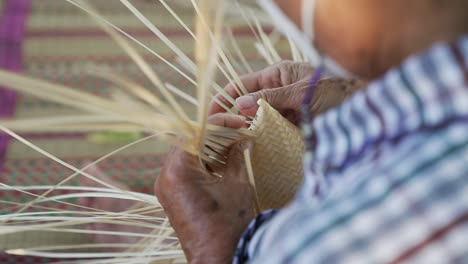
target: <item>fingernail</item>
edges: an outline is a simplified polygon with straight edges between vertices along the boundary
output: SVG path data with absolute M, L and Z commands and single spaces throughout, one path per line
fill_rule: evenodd
M 255 107 L 256 103 L 254 97 L 250 96 L 241 96 L 243 97 L 239 97 L 236 101 L 238 108 L 245 109 L 249 109 Z

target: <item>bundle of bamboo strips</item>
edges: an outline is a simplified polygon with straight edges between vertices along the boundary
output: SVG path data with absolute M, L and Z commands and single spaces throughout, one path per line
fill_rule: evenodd
M 10 250 L 11 254 L 29 255 L 62 258 L 69 257 L 86 259 L 113 258 L 113 259 L 93 260 L 92 263 L 172 263 L 183 263 L 185 259 L 177 239 L 158 201 L 154 196 L 131 192 L 113 186 L 86 172 L 89 168 L 123 149 L 156 137 L 166 140 L 199 157 L 203 163 L 221 170 L 224 165 L 227 151 L 234 142 L 248 137 L 256 142 L 252 159 L 253 177 L 252 183 L 257 191 L 260 209 L 280 208 L 292 199 L 302 179 L 302 156 L 304 148 L 300 131 L 263 101 L 250 129 L 231 129 L 207 124 L 208 103 L 218 92 L 234 105 L 234 99 L 225 93 L 214 80 L 218 72 L 236 85 L 239 96 L 247 93 L 232 63 L 232 59 L 237 56 L 248 73 L 253 71 L 243 55 L 232 34 L 228 34 L 236 56 L 225 49 L 221 41 L 221 37 L 225 5 L 224 1 L 208 0 L 190 1 L 197 16 L 195 33 L 191 31 L 164 0 L 159 0 L 164 6 L 191 35 L 195 42 L 195 63 L 154 25 L 128 0 L 120 1 L 163 42 L 173 50 L 182 66 L 191 73 L 192 77 L 98 14 L 91 6 L 80 0 L 64 0 L 87 12 L 126 52 L 161 94 L 162 98 L 150 92 L 145 88 L 104 68 L 90 66 L 86 72 L 114 82 L 122 90 L 115 90 L 113 98 L 103 98 L 67 87 L 0 70 L 0 84 L 41 98 L 74 107 L 80 111 L 77 115 L 39 119 L 6 121 L 0 122 L 1 130 L 60 164 L 75 172 L 57 184 L 48 186 L 9 186 L 0 182 L 0 190 L 17 191 L 35 197 L 31 202 L 12 204 L 19 207 L 14 213 L 0 216 L 0 235 L 41 229 L 53 232 L 87 232 L 79 226 L 92 222 L 143 227 L 152 229 L 151 234 L 124 233 L 96 230 L 98 234 L 131 236 L 142 238 L 136 245 L 122 244 L 91 244 L 34 248 Z M 105 131 L 137 131 L 150 135 L 110 153 L 80 169 L 70 165 L 24 139 L 14 132 Z M 162 82 L 127 39 L 148 50 L 197 87 L 197 97 L 194 98 L 173 86 Z M 119 213 L 103 211 L 70 203 L 68 199 L 81 197 L 120 199 L 136 201 L 138 206 Z M 238 7 L 258 39 L 257 48 L 266 61 L 271 64 L 281 60 L 269 37 L 263 30 L 260 23 L 253 14 Z M 102 184 L 105 188 L 76 187 L 66 186 L 68 182 L 79 174 Z M 197 106 L 197 120 L 191 120 L 174 97 L 175 95 Z M 70 249 L 103 249 L 108 247 L 129 249 L 124 252 L 72 253 L 62 253 Z M 79 211 L 61 211 L 39 205 L 51 201 L 60 204 L 65 204 L 82 209 Z M 304 57 L 291 42 L 292 57 L 303 62 Z M 73 194 L 49 196 L 56 190 L 70 190 Z M 218 101 L 228 112 L 236 112 L 236 108 L 230 108 Z M 27 212 L 31 208 L 42 210 L 41 212 Z M 36 191 L 45 191 L 38 195 Z M 76 263 L 88 263 L 84 260 Z

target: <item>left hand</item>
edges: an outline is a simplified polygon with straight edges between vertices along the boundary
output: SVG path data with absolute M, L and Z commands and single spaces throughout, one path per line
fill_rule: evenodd
M 245 144 L 237 143 L 230 150 L 223 179 L 213 176 L 202 167 L 198 158 L 178 148 L 173 148 L 161 173 L 155 184 L 155 192 L 167 215 L 180 241 L 189 263 L 219 264 L 231 262 L 238 242 L 244 230 L 254 216 L 253 204 L 254 194 L 249 182 L 243 155 Z M 246 123 L 239 121 L 241 117 L 225 114 L 217 114 L 210 118 L 210 123 L 227 126 L 233 128 L 240 128 Z
M 289 61 L 283 61 L 259 71 L 240 77 L 240 79 L 248 93 L 247 95 L 240 97 L 235 88 L 235 85 L 231 83 L 224 88 L 224 92 L 236 100 L 236 106 L 242 115 L 247 116 L 255 116 L 258 109 L 257 101 L 261 98 L 278 111 L 292 123 L 298 126 L 302 120 L 301 105 L 305 94 L 308 89 L 310 80 L 315 69 L 307 63 L 300 63 Z M 321 80 L 318 84 L 310 109 L 312 116 L 316 116 L 340 104 L 348 97 L 358 90 L 365 88 L 366 84 L 361 81 L 350 79 L 331 78 Z M 210 105 L 209 113 L 212 114 L 226 112 L 223 108 L 214 101 Z M 217 99 L 229 107 L 233 106 L 221 94 L 217 94 Z

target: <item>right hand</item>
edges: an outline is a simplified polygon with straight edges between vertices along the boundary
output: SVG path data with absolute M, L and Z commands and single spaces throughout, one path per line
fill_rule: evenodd
M 199 263 L 208 264 L 231 263 L 239 239 L 251 220 L 256 216 L 253 209 L 254 193 L 249 180 L 243 153 L 245 149 L 251 149 L 251 142 L 239 142 L 232 145 L 227 154 L 227 160 L 222 178 L 215 177 L 203 167 L 198 157 L 188 153 L 179 148 L 175 147 L 170 152 L 155 185 L 155 192 L 169 220 L 177 235 L 188 260 L 192 264 Z M 211 115 L 208 121 L 209 124 L 236 129 L 243 127 L 245 123 L 245 118 L 234 115 L 224 114 Z
M 301 103 L 315 69 L 307 63 L 297 63 L 290 61 L 283 61 L 257 72 L 241 77 L 242 82 L 249 94 L 241 97 L 237 93 L 232 83 L 224 88 L 227 93 L 236 100 L 236 106 L 242 115 L 254 117 L 258 109 L 257 101 L 262 98 L 294 124 L 299 125 L 301 120 Z M 311 112 L 313 117 L 325 111 L 338 105 L 357 90 L 366 87 L 364 83 L 354 80 L 333 78 L 320 81 L 315 93 L 313 100 Z M 225 110 L 215 102 L 212 101 L 209 112 L 210 115 L 223 112 Z M 217 98 L 229 107 L 233 107 L 222 95 L 218 94 Z

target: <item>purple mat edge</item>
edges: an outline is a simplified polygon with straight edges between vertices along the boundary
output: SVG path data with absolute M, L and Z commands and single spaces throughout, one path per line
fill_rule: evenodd
M 0 68 L 6 70 L 16 72 L 21 72 L 23 59 L 22 46 L 25 35 L 26 22 L 29 15 L 29 11 L 31 6 L 32 0 L 5 0 L 4 9 L 0 23 Z M 0 118 L 11 118 L 14 116 L 16 103 L 16 92 L 0 87 Z M 2 133 L 0 136 L 0 177 L 3 175 L 4 165 L 6 159 L 10 137 Z

